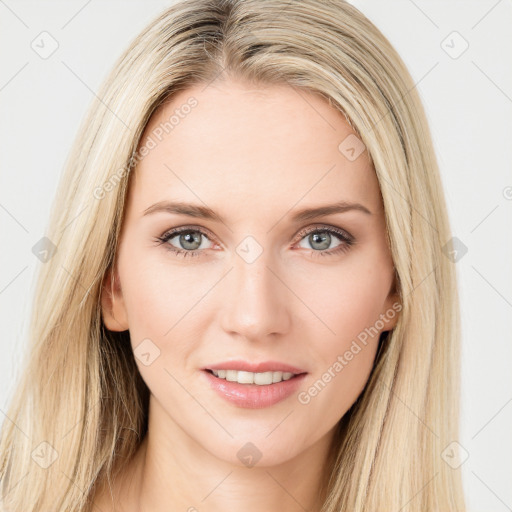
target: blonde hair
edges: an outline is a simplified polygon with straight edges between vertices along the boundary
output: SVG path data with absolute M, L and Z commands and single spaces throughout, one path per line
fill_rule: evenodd
M 296 3 L 279 0 L 188 0 L 170 6 L 134 40 L 115 65 L 84 120 L 66 164 L 52 210 L 47 236 L 58 247 L 52 258 L 39 269 L 29 336 L 29 353 L 2 428 L 0 460 L 1 491 L 4 510 L 30 512 L 90 511 L 95 486 L 113 480 L 121 466 L 134 455 L 147 430 L 148 390 L 135 365 L 128 334 L 107 331 L 102 322 L 100 298 L 105 275 L 114 264 L 127 188 L 140 138 L 151 115 L 177 91 L 196 84 L 208 84 L 223 73 L 258 84 L 285 84 L 321 95 L 344 116 L 365 145 L 379 181 L 402 308 L 397 326 L 384 337 L 366 388 L 339 423 L 325 482 L 328 493 L 322 512 L 429 511 L 461 511 L 465 509 L 460 472 L 443 461 L 442 451 L 458 437 L 459 401 L 459 312 L 455 269 L 442 250 L 451 237 L 440 177 L 427 120 L 413 81 L 402 60 L 382 33 L 356 8 L 342 0 L 302 0 Z

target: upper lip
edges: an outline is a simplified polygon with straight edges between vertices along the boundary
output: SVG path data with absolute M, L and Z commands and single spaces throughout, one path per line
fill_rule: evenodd
M 256 373 L 261 373 L 271 371 L 276 371 L 289 372 L 295 374 L 307 373 L 306 371 L 294 366 L 284 363 L 276 361 L 266 361 L 257 363 L 240 360 L 233 360 L 213 364 L 205 367 L 204 370 L 220 370 L 224 369 L 229 370 L 246 371 Z

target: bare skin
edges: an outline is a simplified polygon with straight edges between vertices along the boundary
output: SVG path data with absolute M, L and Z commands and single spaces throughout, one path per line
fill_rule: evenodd
M 393 329 L 399 315 L 388 313 L 399 299 L 395 292 L 393 263 L 387 242 L 384 212 L 378 182 L 366 151 L 351 162 L 337 147 L 352 131 L 342 114 L 317 95 L 283 85 L 261 88 L 231 79 L 182 91 L 152 116 L 141 142 L 192 96 L 199 102 L 138 164 L 129 192 L 115 275 L 109 273 L 102 297 L 104 323 L 110 330 L 129 330 L 133 349 L 149 338 L 151 354 L 160 353 L 148 366 L 135 357 L 140 371 L 151 392 L 148 436 L 114 488 L 116 510 L 131 512 L 218 511 L 273 512 L 319 511 L 322 501 L 322 473 L 337 424 L 365 387 L 374 362 L 379 336 L 370 337 L 339 371 L 333 371 L 333 364 L 350 349 L 360 333 L 375 325 L 379 333 Z M 290 364 L 308 372 L 298 392 L 268 408 L 252 409 L 232 405 L 208 386 L 203 367 L 236 358 L 254 362 L 273 360 Z M 146 209 L 161 201 L 179 201 L 208 207 L 221 216 L 224 222 L 162 211 L 143 215 Z M 293 214 L 302 209 L 342 202 L 362 204 L 370 213 L 355 209 L 294 221 Z M 249 468 L 236 454 L 250 441 L 261 453 L 255 466 Z M 240 247 L 261 247 L 261 255 L 249 264 L 236 249 L 250 235 L 256 244 Z M 197 245 L 177 234 L 160 245 L 155 239 L 180 226 L 194 231 Z M 105 488 L 94 501 L 101 511 L 113 510 Z M 307 392 L 331 368 L 331 380 L 315 395 Z M 352 238 L 352 244 L 325 228 L 340 230 Z M 194 257 L 176 255 L 171 248 L 195 253 Z M 317 227 L 317 238 L 304 230 Z M 114 296 L 108 291 L 114 275 Z

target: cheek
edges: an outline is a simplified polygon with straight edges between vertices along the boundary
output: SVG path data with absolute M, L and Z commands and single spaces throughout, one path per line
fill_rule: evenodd
M 387 268 L 381 268 L 374 262 L 365 263 L 363 259 L 355 259 L 348 264 L 319 270 L 315 273 L 314 280 L 300 278 L 295 280 L 296 286 L 295 290 L 297 294 L 311 309 L 314 314 L 305 315 L 308 325 L 317 329 L 318 335 L 314 336 L 310 333 L 309 339 L 318 343 L 319 348 L 328 353 L 342 349 L 346 343 L 351 341 L 367 328 L 374 326 L 383 310 L 384 304 L 389 291 L 390 284 Z
M 129 323 L 130 337 L 136 363 L 142 377 L 152 394 L 167 411 L 186 411 L 198 419 L 205 411 L 191 402 L 189 393 L 199 394 L 204 390 L 194 388 L 194 382 L 189 382 L 190 376 L 197 367 L 195 356 L 200 349 L 200 343 L 203 338 L 206 322 L 201 299 L 212 285 L 211 278 L 204 280 L 188 271 L 170 264 L 165 257 L 155 258 L 146 255 L 139 257 L 135 254 L 125 260 L 123 292 Z M 186 387 L 181 386 L 187 381 Z
M 312 412 L 330 415 L 333 422 L 345 413 L 355 401 L 364 387 L 371 372 L 378 345 L 382 325 L 378 320 L 390 286 L 387 275 L 387 270 L 376 265 L 365 265 L 362 259 L 357 264 L 344 266 L 315 275 L 316 286 L 307 287 L 303 282 L 300 296 L 307 297 L 307 302 L 316 315 L 308 315 L 302 326 L 310 345 L 311 358 L 315 361 L 315 374 L 311 375 L 304 394 L 299 397 L 299 402 L 312 408 Z
M 120 261 L 120 272 L 122 272 L 123 294 L 130 326 L 130 334 L 134 350 L 142 340 L 149 339 L 160 349 L 160 361 L 171 360 L 176 367 L 176 361 L 180 361 L 179 366 L 184 368 L 184 360 L 197 349 L 197 345 L 202 338 L 201 334 L 205 329 L 206 318 L 203 309 L 208 292 L 218 280 L 217 276 L 207 272 L 194 270 L 184 261 L 182 266 L 167 260 L 164 248 L 153 248 L 149 253 L 141 254 L 133 253 Z

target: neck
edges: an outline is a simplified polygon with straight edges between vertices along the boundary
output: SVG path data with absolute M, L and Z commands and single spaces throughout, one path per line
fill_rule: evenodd
M 224 460 L 212 454 L 194 440 L 153 401 L 150 405 L 148 431 L 135 456 L 121 473 L 115 499 L 117 509 L 129 512 L 184 512 L 235 512 L 243 508 L 244 512 L 285 512 L 310 511 L 319 512 L 325 499 L 326 485 L 331 463 L 330 450 L 334 437 L 335 428 L 303 451 L 290 458 L 271 465 L 254 464 L 251 468 L 240 461 Z

